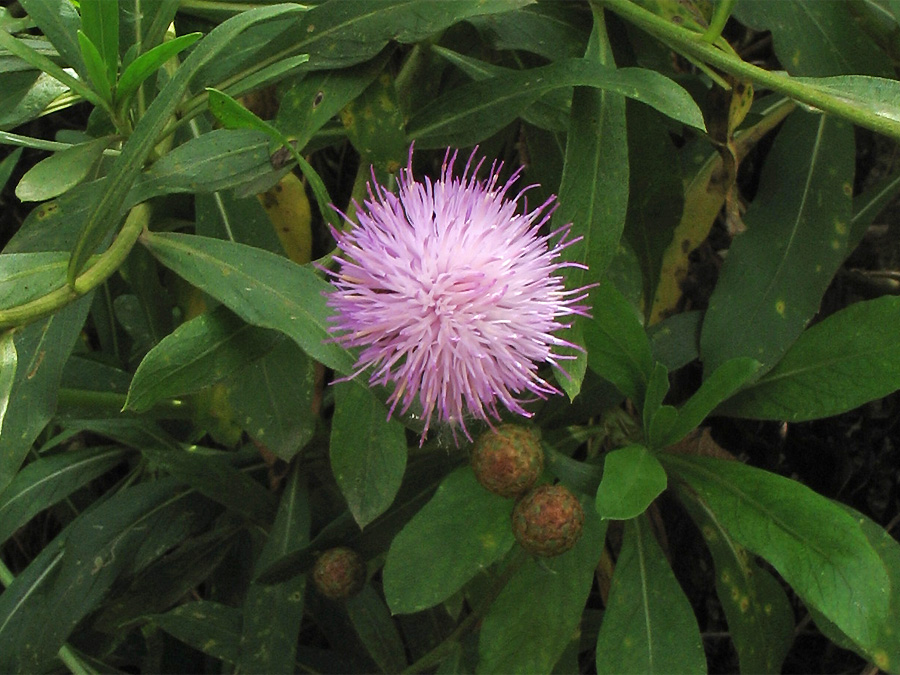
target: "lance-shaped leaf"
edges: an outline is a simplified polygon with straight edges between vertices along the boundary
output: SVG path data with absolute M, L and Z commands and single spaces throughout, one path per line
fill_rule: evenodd
M 821 612 L 856 642 L 868 648 L 874 644 L 887 619 L 891 588 L 885 566 L 863 532 L 860 523 L 835 504 L 795 481 L 733 461 L 662 453 L 658 457 L 668 470 L 670 480 L 681 480 L 708 505 L 708 510 L 739 544 L 768 561 L 807 604 Z
M 706 661 L 698 625 L 690 604 L 679 585 L 646 519 L 642 516 L 626 522 L 623 546 L 617 561 L 607 604 L 596 645 L 596 665 L 598 673 L 706 673 Z
M 455 471 L 444 480 L 433 497 L 393 540 L 385 563 L 383 578 L 385 596 L 393 613 L 411 613 L 428 608 L 450 597 L 481 570 L 504 556 L 514 543 L 510 522 L 512 502 L 486 491 L 477 481 L 470 467 L 466 466 Z M 448 556 L 448 542 L 453 542 L 453 554 Z
M 900 317 L 900 297 L 886 296 L 873 300 L 856 303 L 840 311 L 805 331 L 777 365 L 760 380 L 724 403 L 716 412 L 741 417 L 798 421 L 821 418 L 841 413 L 888 394 L 900 388 L 900 333 L 897 328 Z
M 143 242 L 160 262 L 186 280 L 218 300 L 251 324 L 281 331 L 291 338 L 312 357 L 343 374 L 351 373 L 354 359 L 348 351 L 334 342 L 328 329 L 329 310 L 324 294 L 332 288 L 310 269 L 296 264 L 281 256 L 249 246 L 221 240 L 175 233 L 165 234 L 146 233 L 142 237 Z

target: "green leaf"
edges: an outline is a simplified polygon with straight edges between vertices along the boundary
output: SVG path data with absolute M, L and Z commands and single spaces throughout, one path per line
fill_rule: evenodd
M 145 80 L 157 71 L 166 62 L 200 39 L 203 33 L 195 32 L 180 36 L 156 46 L 142 54 L 125 67 L 117 83 L 115 96 L 117 105 L 121 108 L 126 106 L 131 97 Z
M 30 253 L 8 254 L 0 256 L 0 307 L 7 308 L 33 300 L 64 285 L 64 272 L 67 258 L 63 252 L 49 252 L 47 253 Z
M 19 147 L 1 161 L 0 162 L 0 191 L 5 187 L 21 156 L 23 151 L 23 147 Z
M 302 11 L 301 6 L 282 4 L 250 9 L 218 25 L 201 41 L 160 92 L 136 126 L 134 131 L 110 170 L 104 190 L 88 214 L 85 224 L 73 251 L 68 272 L 68 279 L 71 284 L 78 275 L 89 257 L 108 234 L 118 224 L 123 204 L 147 157 L 158 142 L 161 134 L 198 70 L 228 46 L 231 40 L 252 25 L 292 12 Z
M 553 215 L 553 228 L 559 228 L 571 222 L 571 237 L 581 239 L 564 249 L 563 258 L 588 268 L 573 267 L 566 270 L 567 285 L 571 288 L 579 288 L 601 280 L 616 251 L 625 223 L 628 199 L 628 158 L 625 121 L 625 98 L 617 93 L 578 86 L 574 91 L 568 131 L 565 160 L 559 192 L 559 207 Z M 614 69 L 615 65 L 607 38 L 602 10 L 594 14 L 595 23 L 585 60 L 593 63 L 597 70 Z M 585 363 L 590 357 L 581 350 L 574 353 L 581 365 L 582 379 L 569 383 L 562 380 L 571 399 L 580 390 Z M 584 325 L 587 321 L 579 317 L 575 323 Z
M 588 351 L 588 365 L 593 371 L 613 384 L 636 403 L 642 404 L 648 380 L 653 370 L 649 342 L 640 321 L 639 314 L 609 281 L 603 283 L 591 293 L 592 320 L 584 322 L 584 336 Z
M 0 84 L 3 88 L 4 94 L 0 101 L 0 130 L 12 129 L 38 117 L 58 97 L 68 91 L 68 87 L 47 74 L 32 70 L 0 75 Z
M 603 519 L 627 520 L 642 514 L 649 506 L 667 487 L 667 479 L 665 471 L 657 459 L 646 447 L 639 445 L 631 445 L 611 452 L 605 457 L 603 476 L 596 495 L 596 510 Z
M 479 660 L 476 673 L 549 673 L 577 633 L 604 542 L 606 527 L 592 512 L 590 504 L 584 502 L 585 520 L 582 536 L 571 551 L 549 559 L 527 558 L 505 586 L 483 619 L 478 646 Z
M 548 4 L 534 3 L 515 11 L 489 17 L 481 17 L 468 21 L 482 32 L 482 38 L 497 50 L 523 50 L 539 54 L 551 61 L 566 57 L 576 57 L 582 55 L 588 38 L 588 28 L 579 7 L 566 3 L 552 3 Z
M 15 332 L 10 330 L 0 335 L 0 435 L 2 435 L 3 425 L 10 402 L 10 398 L 16 380 L 17 362 L 17 353 L 14 338 Z M 4 490 L 0 489 L 1 498 Z M 1 543 L 6 539 L 0 539 Z
M 743 218 L 748 230 L 734 239 L 705 315 L 701 338 L 701 355 L 707 375 L 731 358 L 746 356 L 761 362 L 763 372 L 769 370 L 781 357 L 818 310 L 823 293 L 847 254 L 854 165 L 853 129 L 850 125 L 834 118 L 794 112 L 779 133 L 763 168 L 758 195 Z
M 900 82 L 882 77 L 874 77 L 863 75 L 839 75 L 841 76 L 814 78 L 795 78 L 798 80 L 814 86 L 835 97 L 851 103 L 857 108 L 869 111 L 892 121 L 900 121 L 900 112 L 896 104 L 900 97 Z
M 750 554 L 734 540 L 705 502 L 694 493 L 676 482 L 677 495 L 699 529 L 712 555 L 715 568 L 716 591 L 726 617 L 730 634 L 736 648 L 742 673 L 772 673 L 781 672 L 784 659 L 794 639 L 794 616 L 793 609 L 781 584 L 764 568 L 758 565 Z
M 149 446 L 140 449 L 146 458 L 157 468 L 164 471 L 201 494 L 233 511 L 258 523 L 267 524 L 274 520 L 275 508 L 273 496 L 258 482 L 236 468 L 224 458 L 202 453 L 196 453 L 189 450 L 178 450 Z
M 228 399 L 234 409 L 236 420 L 254 440 L 260 443 L 282 460 L 289 461 L 306 446 L 315 431 L 317 416 L 313 408 L 316 394 L 316 364 L 293 342 L 284 339 L 260 359 L 233 375 L 228 385 Z
M 893 592 L 890 599 L 890 614 L 882 626 L 880 632 L 871 645 L 867 647 L 856 644 L 829 621 L 813 610 L 812 615 L 817 625 L 827 637 L 840 646 L 853 650 L 870 660 L 881 670 L 891 673 L 900 673 L 900 642 L 897 638 L 897 627 L 900 623 L 900 595 L 896 591 L 900 586 L 900 545 L 892 535 L 865 515 L 845 505 L 838 505 L 860 523 L 863 532 L 880 557 L 889 575 Z
M 56 49 L 68 65 L 72 66 L 75 70 L 83 76 L 87 75 L 82 59 L 77 37 L 77 32 L 81 25 L 81 20 L 71 0 L 21 0 L 20 4 Z
M 699 109 L 686 91 L 672 81 L 655 71 L 639 68 L 614 69 L 598 65 L 594 59 L 564 59 L 551 64 L 463 85 L 445 94 L 416 114 L 408 124 L 408 135 L 417 141 L 417 145 L 428 148 L 472 145 L 488 137 L 516 118 L 522 111 L 547 92 L 563 87 L 582 86 L 602 89 L 646 103 L 678 121 L 699 129 L 705 129 Z
M 274 125 L 287 137 L 295 140 L 298 149 L 303 149 L 315 133 L 337 114 L 347 103 L 360 95 L 382 70 L 390 53 L 386 51 L 383 56 L 346 69 L 323 70 L 312 72 L 284 92 Z
M 681 217 L 684 205 L 685 195 L 678 155 L 664 118 L 646 106 L 630 103 L 627 108 L 629 151 L 628 158 L 629 168 L 628 208 L 624 234 L 640 262 L 647 319 L 653 306 L 650 301 L 659 282 L 663 257 Z
M 361 62 L 375 55 L 391 40 L 406 43 L 420 42 L 467 18 L 509 12 L 528 4 L 530 0 L 444 0 L 434 3 L 422 3 L 418 0 L 386 0 L 374 6 L 367 0 L 343 0 L 338 3 L 324 3 L 308 10 L 291 36 L 296 51 L 310 54 L 311 64 L 318 68 L 343 67 Z
M 283 257 L 245 245 L 190 235 L 145 233 L 141 240 L 162 264 L 227 306 L 249 323 L 281 331 L 293 339 L 312 357 L 343 374 L 350 374 L 355 360 L 349 352 L 335 343 L 328 329 L 327 318 L 330 314 L 324 295 L 332 287 L 317 277 L 311 269 L 297 265 Z
M 300 575 L 280 584 L 266 586 L 252 582 L 244 601 L 241 643 L 240 670 L 244 672 L 265 672 L 276 673 L 293 672 L 299 632 L 305 606 L 304 599 L 306 576 Z M 300 463 L 295 463 L 285 482 L 276 519 L 264 548 L 255 566 L 256 572 L 281 557 L 309 543 L 311 517 L 306 474 Z
M 399 422 L 387 419 L 387 408 L 368 388 L 353 382 L 335 384 L 335 406 L 330 443 L 330 457 L 332 471 L 354 517 L 360 527 L 364 527 L 390 507 L 400 486 L 406 467 L 407 451 L 404 427 Z
M 192 393 L 223 380 L 270 351 L 281 338 L 278 333 L 246 324 L 224 308 L 218 308 L 184 323 L 148 352 L 138 367 L 132 379 L 124 409 L 139 412 L 147 411 L 157 402 L 166 398 Z
M 350 621 L 370 656 L 378 666 L 380 673 L 399 673 L 408 665 L 405 648 L 391 614 L 380 595 L 368 584 L 360 594 L 346 601 L 346 608 Z
M 119 575 L 150 557 L 157 557 L 167 548 L 157 549 L 162 533 L 175 532 L 182 536 L 185 525 L 191 520 L 184 515 L 196 506 L 197 495 L 175 493 L 176 486 L 173 481 L 162 480 L 141 484 L 121 491 L 78 517 L 40 553 L 0 596 L 0 669 L 4 672 L 36 672 L 51 667 L 59 650 L 77 623 L 100 604 Z
M 887 395 L 900 388 L 900 338 L 897 327 L 900 316 L 900 297 L 885 296 L 874 300 L 855 303 L 806 330 L 775 367 L 761 379 L 720 406 L 717 413 L 740 417 L 800 421 L 836 415 Z
M 44 321 L 34 323 L 16 331 L 14 337 L 18 363 L 0 436 L 0 491 L 6 488 L 19 469 L 33 442 L 55 413 L 60 379 L 63 367 L 81 330 L 92 299 L 88 296 L 63 309 Z
M 699 358 L 699 342 L 703 311 L 693 310 L 673 315 L 650 327 L 648 332 L 653 358 L 666 366 L 669 371 L 674 371 Z
M 96 446 L 67 452 L 36 460 L 20 471 L 4 491 L 0 492 L 0 543 L 4 542 L 19 528 L 25 525 L 34 515 L 60 501 L 73 492 L 118 464 L 127 452 L 124 448 Z M 0 363 L 0 373 L 6 375 L 7 363 Z
M 192 139 L 169 152 L 159 160 L 141 177 L 128 197 L 128 203 L 161 194 L 176 192 L 213 192 L 247 184 L 258 178 L 275 174 L 270 159 L 268 138 L 259 131 L 243 129 L 217 129 Z
M 718 404 L 725 400 L 754 376 L 760 367 L 759 363 L 751 358 L 734 358 L 724 363 L 706 379 L 686 403 L 673 415 L 655 416 L 650 425 L 649 441 L 651 448 L 662 448 L 676 443 L 699 426 Z
M 488 492 L 477 481 L 470 467 L 466 466 L 451 473 L 442 483 L 434 496 L 413 518 L 394 539 L 388 552 L 383 573 L 384 593 L 392 613 L 411 613 L 431 607 L 450 597 L 481 570 L 502 558 L 514 543 L 510 525 L 513 502 Z M 448 542 L 452 542 L 454 555 L 447 555 Z
M 168 633 L 205 654 L 232 664 L 237 664 L 241 658 L 240 646 L 242 619 L 242 610 L 213 601 L 201 600 L 183 604 L 164 614 L 152 616 L 152 622 Z
M 658 457 L 667 469 L 671 480 L 684 481 L 694 493 L 708 505 L 708 509 L 739 544 L 768 561 L 807 604 L 821 612 L 856 642 L 867 647 L 873 645 L 886 620 L 890 595 L 890 583 L 884 565 L 860 528 L 860 524 L 837 505 L 795 481 L 729 460 L 663 454 Z
M 539 128 L 562 132 L 566 131 L 569 125 L 569 113 L 572 101 L 570 88 L 551 90 L 521 112 L 522 120 Z M 433 45 L 431 50 L 457 67 L 474 80 L 483 80 L 493 77 L 499 77 L 520 71 L 499 66 L 488 62 L 472 58 L 437 45 Z
M 886 54 L 862 27 L 847 4 L 814 0 L 785 0 L 772 3 L 743 2 L 736 5 L 734 15 L 738 20 L 755 29 L 772 31 L 775 52 L 781 64 L 791 75 L 822 76 L 860 74 L 892 77 L 893 69 Z
M 340 115 L 349 140 L 360 155 L 362 163 L 373 164 L 390 173 L 397 171 L 400 167 L 406 164 L 409 146 L 406 138 L 404 115 L 400 109 L 394 81 L 389 71 L 385 71 L 373 80 L 364 91 L 341 110 Z
M 650 431 L 653 420 L 663 407 L 673 410 L 670 406 L 663 406 L 663 401 L 670 388 L 668 369 L 661 363 L 655 362 L 647 387 L 642 412 L 641 424 L 646 438 L 650 438 Z
M 22 178 L 16 188 L 16 196 L 23 201 L 41 201 L 54 198 L 64 193 L 85 179 L 110 143 L 111 138 L 100 138 L 73 146 L 55 153 L 32 167 Z
M 119 44 L 119 3 L 106 0 L 80 0 L 80 5 L 83 33 L 96 48 L 100 57 L 100 63 L 106 70 L 106 83 L 114 83 L 118 70 Z
M 321 214 L 332 227 L 340 227 L 339 217 L 331 206 L 331 200 L 323 182 L 315 170 L 297 151 L 280 131 L 260 118 L 226 94 L 211 88 L 207 88 L 210 112 L 225 126 L 232 129 L 244 128 L 256 130 L 266 134 L 273 140 L 289 150 L 310 185 L 318 204 Z
M 97 47 L 80 29 L 77 35 L 83 58 L 89 77 L 94 89 L 104 101 L 110 102 L 112 99 L 112 85 L 109 79 L 108 71 L 102 56 Z
M 266 212 L 260 200 L 255 195 L 238 198 L 227 192 L 221 191 L 210 194 L 197 194 L 194 199 L 195 221 L 195 234 L 233 241 L 280 254 L 285 250 L 276 234 L 274 224 Z
M 622 549 L 617 560 L 606 609 L 596 645 L 597 673 L 706 673 L 706 661 L 698 625 L 691 606 L 675 578 L 646 518 L 642 516 L 626 522 Z

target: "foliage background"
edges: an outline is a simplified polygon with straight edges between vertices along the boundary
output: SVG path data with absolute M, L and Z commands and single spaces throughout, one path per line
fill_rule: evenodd
M 443 0 L 332 0 L 307 6 L 233 2 L 21 0 L 0 12 L 0 184 L 4 184 L 0 265 L 0 521 L 5 591 L 0 596 L 0 671 L 514 672 L 792 671 L 900 670 L 900 551 L 895 540 L 898 499 L 897 389 L 900 385 L 897 286 L 897 140 L 900 136 L 900 7 L 895 0 L 742 2 Z M 562 397 L 532 406 L 548 463 L 544 480 L 558 480 L 580 495 L 588 517 L 582 538 L 571 552 L 545 561 L 524 556 L 508 530 L 512 503 L 483 491 L 445 429 L 419 448 L 416 416 L 386 421 L 385 394 L 358 381 L 328 384 L 353 368 L 354 356 L 327 339 L 326 283 L 310 260 L 328 264 L 335 204 L 350 215 L 370 176 L 389 183 L 412 143 L 416 173 L 435 175 L 448 145 L 525 167 L 535 202 L 559 194 L 554 224 L 572 223 L 584 240 L 567 253 L 590 268 L 569 277 L 571 286 L 595 282 L 592 320 L 577 323 L 570 334 L 585 347 Z M 367 563 L 367 585 L 344 603 L 323 599 L 306 581 L 318 553 L 337 544 L 353 547 Z

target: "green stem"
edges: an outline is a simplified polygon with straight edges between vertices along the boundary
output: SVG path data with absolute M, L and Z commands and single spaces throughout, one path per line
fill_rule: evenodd
M 56 152 L 74 147 L 74 144 L 47 140 L 26 136 L 4 131 L 0 131 L 0 144 L 31 148 Z M 118 156 L 121 152 L 116 149 L 105 149 L 103 152 L 104 156 Z
M 893 138 L 900 140 L 900 123 L 858 107 L 847 100 L 833 95 L 816 86 L 796 80 L 786 75 L 768 71 L 748 63 L 737 57 L 726 53 L 703 40 L 697 33 L 677 26 L 627 0 L 591 0 L 607 8 L 626 20 L 668 44 L 672 48 L 740 79 L 748 80 L 828 113 L 844 118 L 858 125 Z
M 720 0 L 716 5 L 710 24 L 706 32 L 702 35 L 702 39 L 708 43 L 712 44 L 716 42 L 720 36 L 737 0 Z
M 486 595 L 479 607 L 465 618 L 442 642 L 415 662 L 402 671 L 403 675 L 422 672 L 440 664 L 451 652 L 453 648 L 466 633 L 479 621 L 484 617 L 505 586 L 516 572 L 520 569 L 527 559 L 527 553 L 518 546 L 511 560 Z
M 119 234 L 107 250 L 95 258 L 95 263 L 79 275 L 71 285 L 67 284 L 45 295 L 23 304 L 0 310 L 0 329 L 25 325 L 49 315 L 83 296 L 98 286 L 116 272 L 127 257 L 150 218 L 150 207 L 146 202 L 132 207 Z

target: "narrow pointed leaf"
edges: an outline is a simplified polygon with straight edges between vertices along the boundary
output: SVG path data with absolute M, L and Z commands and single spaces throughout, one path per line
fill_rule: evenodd
M 364 527 L 381 514 L 391 505 L 400 486 L 406 466 L 407 450 L 404 428 L 397 420 L 387 420 L 387 408 L 369 389 L 352 382 L 335 384 L 335 406 L 330 443 L 330 457 L 332 471 L 354 517 L 360 527 Z
M 116 97 L 117 105 L 128 100 L 145 80 L 153 74 L 166 62 L 197 41 L 202 35 L 199 31 L 180 36 L 156 46 L 140 55 L 125 68 L 117 83 L 116 90 Z
M 469 145 L 483 140 L 512 121 L 543 94 L 562 87 L 582 86 L 607 90 L 645 103 L 678 121 L 699 129 L 704 129 L 702 115 L 691 97 L 677 84 L 655 71 L 639 68 L 625 68 L 618 70 L 601 66 L 592 59 L 564 59 L 548 65 L 466 84 L 445 94 L 416 114 L 410 121 L 408 134 L 424 147 L 443 147 L 447 145 Z
M 275 332 L 250 325 L 240 320 L 225 308 L 218 308 L 211 312 L 203 314 L 181 325 L 148 352 L 136 370 L 130 385 L 124 409 L 142 413 L 164 398 L 193 393 L 221 381 L 271 350 L 282 338 Z
M 510 525 L 513 502 L 488 492 L 477 482 L 471 468 L 467 466 L 455 471 L 446 478 L 430 501 L 422 508 L 394 539 L 388 552 L 383 574 L 385 596 L 392 613 L 410 613 L 431 607 L 451 596 L 482 569 L 502 558 L 514 543 Z M 453 542 L 454 555 L 447 555 L 447 542 Z
M 637 312 L 610 282 L 606 281 L 591 293 L 592 319 L 584 322 L 584 337 L 588 352 L 588 365 L 593 371 L 613 384 L 624 394 L 637 403 L 643 403 L 644 393 L 653 368 L 649 342 Z
M 507 672 L 536 673 L 550 673 L 577 632 L 602 550 L 606 528 L 584 500 L 585 521 L 582 536 L 572 550 L 555 557 L 542 560 L 528 558 L 503 589 L 484 618 L 479 638 L 479 660 L 476 672 L 485 673 Z
M 900 388 L 900 334 L 897 329 L 900 318 L 900 297 L 886 296 L 873 300 L 856 303 L 838 312 L 804 332 L 779 363 L 761 379 L 720 406 L 719 412 L 732 416 L 797 421 L 821 418 L 841 413 L 887 395 Z
M 646 519 L 641 517 L 626 522 L 623 546 L 617 561 L 607 604 L 596 645 L 596 664 L 598 673 L 706 673 L 706 661 L 698 625 L 690 604 L 679 585 Z
M 68 278 L 70 283 L 77 277 L 88 259 L 108 233 L 117 226 L 127 194 L 142 168 L 145 160 L 158 141 L 160 135 L 198 70 L 226 48 L 233 39 L 252 25 L 292 12 L 302 11 L 301 6 L 283 4 L 251 9 L 221 23 L 202 40 L 151 104 L 136 126 L 134 131 L 110 170 L 104 189 L 88 214 L 85 224 L 73 251 L 68 270 Z
M 679 485 L 676 493 L 699 529 L 712 555 L 715 568 L 716 591 L 727 620 L 729 632 L 736 648 L 742 673 L 768 673 L 781 672 L 782 663 L 794 639 L 794 624 L 793 609 L 781 584 L 770 572 L 756 563 L 753 557 L 735 541 L 710 510 L 708 505 L 696 494 Z
M 161 263 L 224 304 L 250 324 L 281 331 L 296 342 L 312 357 L 343 374 L 351 373 L 355 360 L 347 350 L 334 343 L 328 329 L 328 317 L 331 313 L 323 294 L 330 290 L 331 286 L 317 277 L 311 269 L 296 264 L 283 257 L 252 247 L 216 239 L 180 234 L 145 233 L 141 240 Z
M 88 296 L 68 306 L 46 320 L 32 324 L 15 332 L 14 337 L 17 360 L 17 366 L 0 437 L 0 491 L 6 487 L 18 471 L 32 444 L 55 413 L 62 370 L 81 330 L 92 299 Z
M 887 618 L 890 593 L 890 582 L 883 563 L 861 529 L 860 523 L 835 504 L 795 481 L 729 460 L 661 454 L 660 461 L 667 467 L 671 480 L 682 480 L 708 505 L 708 509 L 739 544 L 768 561 L 807 604 L 821 612 L 856 642 L 867 647 L 873 645 Z
M 781 129 L 764 166 L 758 196 L 744 215 L 747 231 L 735 237 L 706 313 L 701 334 L 701 355 L 707 375 L 731 358 L 746 356 L 761 362 L 763 372 L 774 366 L 818 310 L 824 292 L 847 253 L 854 169 L 853 126 L 834 118 L 794 112 Z
M 51 506 L 119 463 L 127 452 L 125 448 L 96 446 L 67 452 L 36 460 L 20 471 L 6 489 L 0 493 L 0 543 L 4 542 L 19 528 L 25 525 L 34 515 Z

